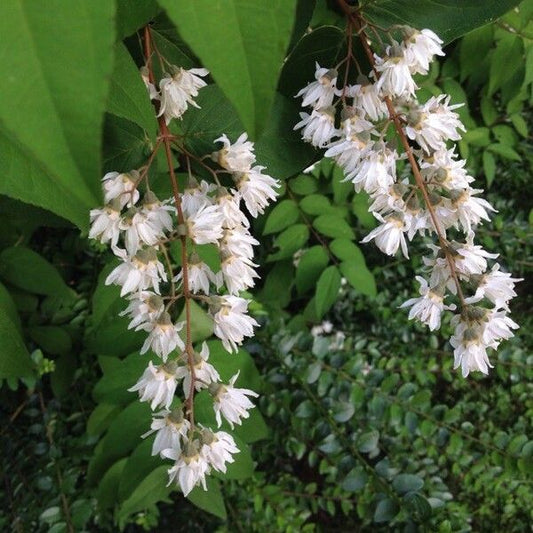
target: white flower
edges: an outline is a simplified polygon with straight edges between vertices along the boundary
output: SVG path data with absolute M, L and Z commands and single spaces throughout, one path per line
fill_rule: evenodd
M 150 332 L 140 351 L 141 355 L 145 353 L 150 349 L 165 361 L 169 354 L 177 348 L 183 350 L 185 346 L 178 333 L 184 327 L 184 322 L 180 322 L 173 324 L 168 313 L 162 312 L 155 322 L 141 324 L 135 330 L 141 329 Z
M 160 99 L 161 103 L 158 116 L 164 115 L 167 125 L 172 118 L 180 118 L 187 109 L 189 104 L 195 107 L 199 107 L 192 99 L 198 95 L 198 90 L 207 85 L 205 81 L 200 78 L 209 74 L 208 70 L 203 68 L 186 70 L 182 68 L 175 68 L 174 66 L 172 76 L 168 75 L 159 82 L 161 92 Z
M 233 145 L 225 134 L 224 134 L 213 142 L 222 142 L 224 146 L 219 151 L 212 154 L 212 159 L 218 163 L 223 168 L 231 172 L 247 172 L 254 163 L 256 158 L 253 152 L 254 146 L 252 142 L 247 140 L 247 133 L 242 133 Z
M 336 83 L 338 74 L 336 70 L 332 69 L 321 68 L 318 63 L 315 63 L 316 67 L 315 76 L 316 81 L 309 84 L 304 88 L 299 91 L 295 97 L 303 96 L 302 107 L 312 106 L 316 108 L 331 106 L 334 96 L 339 93 L 336 88 Z
M 434 55 L 444 56 L 441 46 L 443 42 L 433 31 L 426 29 L 419 31 L 409 27 L 408 33 L 405 39 L 405 57 L 412 73 L 428 74 L 429 65 L 432 60 Z
M 221 212 L 217 205 L 210 205 L 204 204 L 195 212 L 188 215 L 186 222 L 189 237 L 197 244 L 205 244 L 212 243 L 217 244 L 218 240 L 222 237 L 223 231 L 222 227 L 223 217 Z
M 100 209 L 91 209 L 90 214 L 91 228 L 89 234 L 89 238 L 93 239 L 97 239 L 103 244 L 110 242 L 112 248 L 116 247 L 120 234 L 119 222 L 121 209 L 120 204 L 116 199 L 113 202 Z
M 140 72 L 143 81 L 148 91 L 150 100 L 159 100 L 160 96 L 158 91 L 154 85 L 154 84 L 150 82 L 148 73 L 148 69 L 145 67 L 141 67 Z
M 232 455 L 238 453 L 239 451 L 232 436 L 224 431 L 219 431 L 215 433 L 206 428 L 202 428 L 201 439 L 202 445 L 200 453 L 215 470 L 225 473 L 227 470 L 226 463 L 234 463 Z
M 478 189 L 472 189 L 468 188 L 463 190 L 454 190 L 450 191 L 450 196 L 452 208 L 456 211 L 457 218 L 466 233 L 471 232 L 472 225 L 476 225 L 482 220 L 491 220 L 488 211 L 497 211 L 485 199 L 474 196 L 483 191 Z
M 417 86 L 412 77 L 409 61 L 405 55 L 405 49 L 396 42 L 392 46 L 388 46 L 386 50 L 386 57 L 382 58 L 374 54 L 375 62 L 375 69 L 379 73 L 379 77 L 376 83 L 376 90 L 381 92 L 387 96 L 405 97 L 414 96 Z
M 345 179 L 351 180 L 354 185 L 357 192 L 360 192 L 363 188 L 367 193 L 372 193 L 380 189 L 387 189 L 395 182 L 396 176 L 396 162 L 399 157 L 397 151 L 389 149 L 385 144 L 376 144 L 373 149 L 352 172 L 347 173 Z
M 132 207 L 119 222 L 119 227 L 124 233 L 124 241 L 126 249 L 129 255 L 135 255 L 140 248 L 144 244 L 151 246 L 155 245 L 163 234 L 161 228 L 152 222 L 146 213 L 142 210 Z
M 496 308 L 502 308 L 508 310 L 507 302 L 516 296 L 514 289 L 515 282 L 523 281 L 521 278 L 512 278 L 510 273 L 504 273 L 499 270 L 500 264 L 495 264 L 490 272 L 482 275 L 477 281 L 478 285 L 474 296 L 467 299 L 467 303 L 474 303 L 486 298 L 495 304 Z
M 343 136 L 338 140 L 331 143 L 325 153 L 325 157 L 330 157 L 334 158 L 336 162 L 344 171 L 345 175 L 357 172 L 358 166 L 362 160 L 368 156 L 372 151 L 375 143 L 370 137 L 369 132 L 353 132 L 350 123 L 344 123 Z
M 241 210 L 239 206 L 240 200 L 240 195 L 233 195 L 225 187 L 219 187 L 216 198 L 216 203 L 219 207 L 223 220 L 222 225 L 226 228 L 232 228 L 236 226 L 240 226 L 249 227 L 249 222 L 245 214 Z
M 139 193 L 137 189 L 137 185 L 140 178 L 139 171 L 133 170 L 127 173 L 110 172 L 104 175 L 102 179 L 102 184 L 104 191 L 104 198 L 106 205 L 117 198 L 122 209 L 125 205 L 132 206 L 139 200 Z
M 254 406 L 247 396 L 258 397 L 258 394 L 251 390 L 240 388 L 234 388 L 234 384 L 239 376 L 239 371 L 230 380 L 228 385 L 216 385 L 209 388 L 213 396 L 215 414 L 218 426 L 219 428 L 222 423 L 221 415 L 227 420 L 232 430 L 235 424 L 239 425 L 242 423 L 241 418 L 249 418 L 248 410 L 254 407 Z
M 263 213 L 265 208 L 270 202 L 275 200 L 278 194 L 274 189 L 280 186 L 279 181 L 265 174 L 261 174 L 264 167 L 256 166 L 246 172 L 234 174 L 234 178 L 238 191 L 239 197 L 243 199 L 247 209 L 254 218 Z M 250 224 L 242 224 L 247 227 Z
M 205 457 L 198 452 L 198 445 L 197 441 L 189 441 L 185 447 L 184 451 L 173 449 L 169 449 L 163 450 L 162 455 L 176 461 L 174 466 L 168 470 L 169 478 L 169 484 L 175 481 L 180 487 L 186 497 L 192 490 L 196 486 L 201 484 L 203 490 L 207 490 L 206 481 L 205 476 L 210 472 L 210 467 L 208 462 Z
M 400 308 L 411 307 L 409 314 L 409 319 L 417 318 L 421 322 L 429 326 L 429 330 L 433 331 L 440 328 L 442 311 L 446 309 L 455 309 L 455 305 L 446 306 L 443 302 L 444 297 L 440 292 L 430 289 L 426 280 L 420 276 L 416 276 L 416 280 L 420 283 L 420 290 L 421 297 L 409 299 L 400 306 Z
M 105 281 L 106 285 L 114 284 L 122 286 L 120 295 L 122 296 L 135 291 L 141 291 L 153 287 L 154 291 L 159 294 L 159 280 L 167 281 L 167 279 L 163 264 L 158 261 L 156 251 L 152 248 L 140 249 L 133 258 L 122 255 L 124 262 L 115 268 L 107 277 Z
M 317 147 L 324 147 L 337 132 L 334 122 L 335 118 L 335 109 L 330 106 L 328 107 L 314 109 L 310 115 L 307 113 L 300 113 L 301 121 L 294 126 L 294 131 L 303 127 L 302 138 Z
M 499 311 L 493 310 L 487 313 L 485 326 L 483 332 L 483 341 L 489 346 L 496 348 L 502 340 L 506 340 L 514 336 L 512 330 L 520 328 L 511 318 L 507 316 L 505 311 Z
M 385 219 L 375 212 L 374 216 L 383 223 L 370 232 L 361 242 L 366 243 L 375 238 L 376 246 L 383 252 L 388 255 L 394 255 L 401 245 L 403 255 L 408 258 L 408 251 L 405 236 L 406 227 L 401 213 L 395 213 L 388 216 Z
M 128 330 L 134 328 L 145 322 L 152 322 L 164 311 L 164 301 L 160 296 L 150 291 L 142 291 L 132 295 L 128 299 L 130 302 L 127 308 L 118 315 L 121 316 L 128 316 L 132 319 L 128 326 Z
M 199 184 L 194 178 L 190 178 L 188 183 L 181 196 L 181 205 L 184 215 L 186 218 L 192 215 L 205 205 L 210 205 L 213 203 L 209 193 L 215 189 L 215 186 L 203 180 Z
M 155 414 L 151 424 L 151 429 L 141 436 L 145 438 L 157 431 L 152 450 L 152 455 L 160 454 L 161 458 L 166 457 L 162 452 L 170 448 L 179 453 L 182 448 L 182 440 L 186 442 L 187 434 L 190 427 L 189 421 L 185 419 L 181 407 L 170 411 L 166 409 Z
M 224 347 L 228 352 L 238 351 L 237 345 L 242 344 L 244 337 L 253 337 L 253 327 L 259 325 L 254 319 L 247 315 L 248 300 L 235 296 L 230 295 L 217 297 L 211 310 L 214 321 L 214 334 L 221 339 Z
M 150 222 L 158 231 L 160 235 L 165 231 L 171 231 L 173 227 L 173 220 L 170 213 L 175 214 L 176 210 L 174 206 L 168 204 L 172 202 L 172 199 L 168 199 L 162 202 L 158 200 L 156 196 L 153 192 L 149 191 L 144 195 L 142 211 L 146 216 Z
M 176 379 L 176 365 L 173 361 L 159 366 L 154 366 L 151 361 L 141 377 L 135 385 L 127 390 L 132 392 L 139 391 L 140 402 L 149 401 L 152 410 L 161 407 L 169 408 L 173 400 L 177 384 Z
M 212 383 L 216 383 L 220 380 L 220 376 L 214 367 L 209 363 L 207 361 L 209 357 L 209 349 L 207 343 L 203 342 L 201 351 L 199 353 L 195 352 L 194 357 L 195 390 L 198 391 L 209 386 Z M 179 367 L 176 372 L 176 376 L 178 379 L 183 378 L 183 389 L 185 397 L 188 398 L 190 394 L 192 377 L 188 363 Z
M 249 259 L 242 257 L 232 255 L 228 255 L 221 263 L 221 267 L 225 283 L 229 293 L 235 295 L 244 290 L 255 285 L 254 278 L 259 278 L 259 275 L 255 272 L 254 268 L 258 266 Z
M 220 273 L 214 274 L 210 267 L 204 262 L 200 258 L 196 253 L 190 255 L 187 265 L 188 265 L 188 278 L 189 290 L 194 294 L 201 292 L 207 295 L 210 293 L 210 283 L 213 283 L 218 289 L 222 284 L 222 274 Z M 176 282 L 181 282 L 183 277 L 183 272 L 181 269 L 180 271 L 173 281 Z
M 467 237 L 467 243 L 452 243 L 456 249 L 458 255 L 454 256 L 455 266 L 458 272 L 468 277 L 473 274 L 479 275 L 486 271 L 487 267 L 487 263 L 486 258 L 494 259 L 498 257 L 499 254 L 492 254 L 486 251 L 479 245 L 473 245 L 474 234 L 470 233 Z
M 478 328 L 471 328 L 467 327 L 460 321 L 456 331 L 449 341 L 454 349 L 454 369 L 461 367 L 463 377 L 467 377 L 471 371 L 479 371 L 488 375 L 488 367 L 492 368 L 487 353 L 487 347 Z
M 459 115 L 452 111 L 464 104 L 449 105 L 450 96 L 442 94 L 437 97 L 432 97 L 424 104 L 417 109 L 412 109 L 407 116 L 408 123 L 405 129 L 407 136 L 418 143 L 425 152 L 429 153 L 433 150 L 446 149 L 444 144 L 446 140 L 452 140 L 456 141 L 462 138 L 457 130 L 465 131 L 465 128 L 459 119 Z
M 427 181 L 435 181 L 439 186 L 449 190 L 458 189 L 465 189 L 469 187 L 474 178 L 468 175 L 464 168 L 466 161 L 461 159 L 457 160 L 454 148 L 448 149 L 443 147 L 433 152 L 430 156 L 421 152 L 419 159 L 420 167 L 423 175 Z
M 380 96 L 375 84 L 372 83 L 366 78 L 363 83 L 355 85 L 350 88 L 349 93 L 354 99 L 354 106 L 361 110 L 373 121 L 378 121 L 387 117 L 389 113 L 385 102 Z
M 260 244 L 250 233 L 248 229 L 241 226 L 237 226 L 230 229 L 225 229 L 220 244 L 221 256 L 235 256 L 250 260 L 253 256 L 253 250 L 252 246 Z

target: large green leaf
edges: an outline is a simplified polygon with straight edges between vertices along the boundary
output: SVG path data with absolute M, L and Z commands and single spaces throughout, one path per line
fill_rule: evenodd
M 0 337 L 2 340 L 0 347 L 0 379 L 8 377 L 26 377 L 32 375 L 33 365 L 30 356 L 17 327 L 16 323 L 11 319 L 10 315 L 13 311 L 5 300 L 0 300 Z
M 137 67 L 128 51 L 122 43 L 118 43 L 115 48 L 115 60 L 107 106 L 109 112 L 132 121 L 144 129 L 154 139 L 157 131 L 157 122 L 155 116 L 155 110 L 150 101 L 147 90 Z
M 295 0 L 209 0 L 161 0 L 160 2 L 176 25 L 181 35 L 210 71 L 217 82 L 236 108 L 251 137 L 255 137 L 265 126 L 274 96 L 278 76 L 291 35 L 295 13 Z
M 102 117 L 111 73 L 114 35 L 114 2 L 107 0 L 84 0 L 36 2 L 27 0 L 15 0 L 0 3 L 0 33 L 3 39 L 0 70 L 5 73 L 0 100 L 0 121 L 2 125 L 0 137 L 0 163 L 5 173 L 0 186 L 0 192 L 46 208 L 69 219 L 83 229 L 88 227 L 87 211 L 99 201 L 100 157 Z
M 155 0 L 116 0 L 117 7 L 116 20 L 116 27 L 117 37 L 121 39 L 133 33 L 140 28 L 148 23 L 151 19 L 155 17 L 160 10 L 160 8 Z
M 411 0 L 376 0 L 368 3 L 363 9 L 365 16 L 381 26 L 386 27 L 397 24 L 409 25 L 419 29 L 429 28 L 436 32 L 446 43 L 450 42 L 470 31 L 491 22 L 519 4 L 520 0 L 419 0 L 415 3 Z

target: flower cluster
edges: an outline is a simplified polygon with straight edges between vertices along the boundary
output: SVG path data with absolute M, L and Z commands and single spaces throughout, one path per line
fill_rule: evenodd
M 365 191 L 370 197 L 370 210 L 379 223 L 361 242 L 374 241 L 377 247 L 387 255 L 395 255 L 399 249 L 408 258 L 408 243 L 417 235 L 436 235 L 438 246 L 431 244 L 429 255 L 423 258 L 426 277 L 416 276 L 420 286 L 420 297 L 410 299 L 401 306 L 410 308 L 409 318 L 416 318 L 433 330 L 440 328 L 443 310 L 458 311 L 451 320 L 456 330 L 450 341 L 454 349 L 455 368 L 461 367 L 463 376 L 475 370 L 487 373 L 489 365 L 487 348 L 497 348 L 500 342 L 513 336 L 512 330 L 518 327 L 507 315 L 509 300 L 516 295 L 514 285 L 518 280 L 501 271 L 497 263 L 490 269 L 487 261 L 497 258 L 473 243 L 476 226 L 490 218 L 493 207 L 478 195 L 483 191 L 470 187 L 475 178 L 468 175 L 464 160 L 460 160 L 448 141 L 458 141 L 465 129 L 448 95 L 435 96 L 423 103 L 417 100 L 415 74 L 426 74 L 435 55 L 443 55 L 442 42 L 433 31 L 401 27 L 402 39 L 386 46 L 383 55 L 372 54 L 365 33 L 361 32 L 373 70 L 367 77 L 360 73 L 356 84 L 338 87 L 338 70 L 316 66 L 315 80 L 295 95 L 303 98 L 302 105 L 312 110 L 303 113 L 295 129 L 301 129 L 303 139 L 320 148 L 343 169 L 345 180 L 353 182 L 356 192 Z M 414 180 L 397 174 L 397 162 L 408 158 Z M 392 129 L 404 148 L 401 152 L 391 141 Z M 451 299 L 458 300 L 459 307 Z
M 121 315 L 129 319 L 129 329 L 147 332 L 140 354 L 150 353 L 152 358 L 142 376 L 129 390 L 138 393 L 140 401 L 149 403 L 154 415 L 150 430 L 144 437 L 156 433 L 151 454 L 174 460 L 175 464 L 169 471 L 170 482 L 176 481 L 186 496 L 197 485 L 207 486 L 205 476 L 213 470 L 223 473 L 239 451 L 231 434 L 194 423 L 193 394 L 204 389 L 211 395 L 216 422 L 219 429 L 224 419 L 232 428 L 249 415 L 256 392 L 235 386 L 239 371 L 225 384 L 209 359 L 209 345 L 205 342 L 199 347 L 193 347 L 188 312 L 180 313 L 182 304 L 187 309 L 193 299 L 204 307 L 213 320 L 213 331 L 228 352 L 236 352 L 246 336 L 250 338 L 257 323 L 248 313 L 249 301 L 241 296 L 241 292 L 253 286 L 258 276 L 253 258 L 253 247 L 259 243 L 250 233 L 250 223 L 243 207 L 255 218 L 277 195 L 278 181 L 263 173 L 264 167 L 257 166 L 253 144 L 244 132 L 233 144 L 225 134 L 213 142 L 219 143 L 219 149 L 195 161 L 209 171 L 215 183 L 195 178 L 188 163 L 189 180 L 183 191 L 161 202 L 149 188 L 147 177 L 152 155 L 145 168 L 124 173 L 110 172 L 102 179 L 105 207 L 92 210 L 90 237 L 110 246 L 120 263 L 106 277 L 105 284 L 119 285 L 121 295 L 129 301 Z M 171 67 L 172 75 L 160 80 L 158 89 L 144 69 L 143 74 L 149 93 L 165 123 L 182 116 L 189 105 L 198 107 L 194 100 L 205 83 L 200 77 L 208 75 L 208 70 Z M 171 262 L 167 247 L 172 240 L 179 240 L 183 251 L 181 268 L 177 269 Z M 206 245 L 217 250 L 218 261 L 208 263 L 203 260 Z M 184 402 L 178 401 L 175 394 L 181 384 Z M 157 144 L 155 150 L 165 142 L 170 142 L 168 135 Z M 173 169 L 169 170 L 174 181 Z

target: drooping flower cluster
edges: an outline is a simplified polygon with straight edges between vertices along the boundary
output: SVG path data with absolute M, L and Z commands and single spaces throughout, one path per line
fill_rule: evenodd
M 476 226 L 490 218 L 493 207 L 478 194 L 483 190 L 470 187 L 475 178 L 468 175 L 464 160 L 459 159 L 450 141 L 458 141 L 465 130 L 455 109 L 461 105 L 450 105 L 450 97 L 443 93 L 422 103 L 416 97 L 417 85 L 412 75 L 426 74 L 435 55 L 443 55 L 442 42 L 433 31 L 401 27 L 403 38 L 386 46 L 383 55 L 371 54 L 368 36 L 361 32 L 373 71 L 367 76 L 359 75 L 357 83 L 339 87 L 337 70 L 316 66 L 315 80 L 295 95 L 303 98 L 302 105 L 312 110 L 301 114 L 301 120 L 294 128 L 302 130 L 302 138 L 321 149 L 343 169 L 346 181 L 352 181 L 357 192 L 364 191 L 370 196 L 370 210 L 379 223 L 361 242 L 373 241 L 386 255 L 395 255 L 399 249 L 408 258 L 408 243 L 417 235 L 436 235 L 439 246 L 430 245 L 430 254 L 423 258 L 427 277 L 417 276 L 421 296 L 407 300 L 402 306 L 410 308 L 409 318 L 415 318 L 433 330 L 440 328 L 443 310 L 458 311 L 451 320 L 456 330 L 450 341 L 454 349 L 455 368 L 461 367 L 463 376 L 476 369 L 486 374 L 490 365 L 486 349 L 497 348 L 500 342 L 513 336 L 512 330 L 519 326 L 507 316 L 509 300 L 516 295 L 514 285 L 518 280 L 501 271 L 497 263 L 489 271 L 487 259 L 497 258 L 473 243 Z M 409 158 L 414 180 L 397 175 L 397 161 Z M 403 152 L 390 142 L 392 129 L 399 138 Z
M 110 246 L 120 262 L 107 276 L 105 283 L 119 286 L 129 304 L 121 314 L 130 320 L 128 328 L 147 333 L 140 354 L 150 353 L 152 358 L 142 376 L 129 390 L 138 393 L 140 401 L 149 403 L 154 415 L 150 430 L 144 437 L 156 433 L 151 454 L 174 460 L 175 464 L 169 471 L 170 482 L 176 481 L 186 496 L 197 484 L 206 488 L 205 476 L 213 470 L 223 472 L 239 451 L 232 436 L 227 432 L 193 423 L 193 393 L 205 389 L 211 395 L 216 422 L 219 429 L 224 419 L 232 428 L 248 416 L 253 405 L 249 398 L 258 396 L 252 390 L 235 387 L 239 371 L 225 384 L 216 369 L 209 361 L 210 349 L 206 342 L 196 348 L 192 345 L 191 326 L 187 319 L 178 319 L 181 302 L 187 308 L 193 299 L 205 307 L 213 322 L 213 331 L 227 351 L 235 352 L 246 337 L 251 337 L 258 323 L 248 314 L 248 301 L 239 294 L 253 285 L 258 276 L 253 258 L 253 247 L 259 243 L 250 233 L 250 224 L 243 207 L 255 218 L 277 195 L 278 181 L 263 173 L 264 167 L 257 166 L 253 144 L 244 132 L 233 144 L 225 134 L 213 142 L 223 145 L 209 156 L 216 168 L 210 169 L 216 183 L 194 177 L 189 163 L 189 180 L 184 190 L 175 197 L 161 202 L 144 183 L 152 156 L 145 168 L 124 173 L 112 172 L 105 175 L 102 182 L 106 207 L 91 210 L 90 237 Z M 205 83 L 201 78 L 208 74 L 208 70 L 171 67 L 172 75 L 161 79 L 158 86 L 151 82 L 146 67 L 142 72 L 151 99 L 156 101 L 156 108 L 167 124 L 174 118 L 180 118 L 190 105 L 198 107 L 194 100 Z M 172 240 L 179 240 L 184 251 L 181 267 L 175 271 L 166 247 Z M 208 263 L 203 259 L 206 245 L 216 249 L 218 259 Z M 175 392 L 182 389 L 184 401 L 179 403 Z M 206 168 L 205 158 L 197 157 L 198 164 Z

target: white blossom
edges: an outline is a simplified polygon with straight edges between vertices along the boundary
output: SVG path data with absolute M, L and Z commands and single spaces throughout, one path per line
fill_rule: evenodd
M 135 330 L 141 329 L 150 332 L 140 351 L 141 355 L 145 353 L 150 349 L 165 361 L 170 353 L 176 349 L 182 350 L 186 347 L 179 335 L 179 331 L 183 330 L 184 322 L 180 322 L 173 324 L 168 313 L 164 312 L 154 322 L 141 324 Z
M 224 277 L 224 281 L 229 293 L 235 295 L 242 291 L 255 285 L 254 278 L 259 278 L 259 275 L 254 270 L 258 265 L 254 264 L 251 260 L 245 257 L 241 257 L 232 255 L 228 255 L 222 260 L 221 265 L 222 272 Z
M 251 259 L 253 256 L 253 249 L 252 247 L 260 243 L 252 236 L 247 228 L 240 226 L 236 226 L 233 228 L 228 228 L 223 231 L 223 235 L 220 241 L 220 246 L 221 256 L 236 256 L 245 259 Z
M 238 371 L 230 380 L 227 386 L 220 384 L 210 387 L 210 391 L 213 395 L 216 420 L 219 428 L 222 423 L 222 416 L 226 419 L 232 429 L 234 428 L 234 424 L 240 425 L 242 423 L 241 419 L 250 417 L 248 410 L 254 407 L 253 403 L 249 400 L 248 396 L 256 397 L 259 395 L 252 390 L 241 388 L 235 388 L 234 385 L 239 375 Z
M 200 78 L 209 75 L 209 70 L 202 68 L 195 68 L 188 70 L 174 67 L 172 75 L 169 74 L 160 81 L 160 107 L 158 116 L 164 115 L 167 125 L 172 118 L 181 118 L 183 114 L 187 109 L 189 105 L 199 107 L 193 100 L 198 94 L 198 90 L 208 84 Z
M 155 432 L 156 434 L 152 449 L 152 455 L 160 454 L 161 458 L 166 457 L 163 452 L 168 449 L 172 449 L 178 453 L 182 450 L 182 441 L 186 441 L 188 432 L 190 428 L 190 422 L 184 418 L 181 408 L 171 410 L 165 409 L 155 414 L 151 424 L 151 429 L 141 436 L 144 439 Z
M 106 285 L 114 284 L 122 286 L 120 295 L 122 296 L 135 291 L 140 291 L 151 288 L 159 295 L 159 286 L 161 280 L 166 281 L 167 279 L 163 264 L 158 261 L 156 251 L 152 248 L 140 249 L 133 258 L 122 255 L 123 263 L 117 266 L 107 277 L 105 281 Z
M 238 191 L 239 197 L 243 199 L 247 209 L 254 218 L 263 213 L 265 208 L 270 202 L 275 200 L 278 194 L 274 189 L 280 186 L 279 181 L 261 172 L 265 167 L 256 166 L 245 172 L 235 174 L 234 178 Z M 249 224 L 243 224 L 245 227 Z
M 500 265 L 496 263 L 493 267 L 491 271 L 482 275 L 477 280 L 477 286 L 475 295 L 467 299 L 467 303 L 475 303 L 480 301 L 484 298 L 486 298 L 495 304 L 496 309 L 502 308 L 508 311 L 508 306 L 507 302 L 516 296 L 514 289 L 515 283 L 523 280 L 520 278 L 512 278 L 510 273 L 500 272 Z
M 128 329 L 132 329 L 146 322 L 153 322 L 164 311 L 164 301 L 160 296 L 151 291 L 141 291 L 141 292 L 133 294 L 128 298 L 129 302 L 130 302 L 127 308 L 118 315 L 121 316 L 128 316 L 131 320 L 128 326 Z
M 207 244 L 212 243 L 217 244 L 218 240 L 222 237 L 223 231 L 222 227 L 223 217 L 221 212 L 217 205 L 210 205 L 204 204 L 195 212 L 188 215 L 186 222 L 189 237 L 197 244 Z
M 446 306 L 444 303 L 444 295 L 439 291 L 434 290 L 430 288 L 426 280 L 420 276 L 416 276 L 416 280 L 421 284 L 419 290 L 421 297 L 409 299 L 400 306 L 402 308 L 411 307 L 409 314 L 409 319 L 415 318 L 427 325 L 431 331 L 439 329 L 441 324 L 441 315 L 444 309 L 455 309 L 455 305 Z
M 202 179 L 199 184 L 194 178 L 190 178 L 181 196 L 181 205 L 185 218 L 189 217 L 194 214 L 205 205 L 210 205 L 213 203 L 212 199 L 209 195 L 216 187 Z
M 169 408 L 173 400 L 177 384 L 176 377 L 176 365 L 173 361 L 159 366 L 154 366 L 151 361 L 141 377 L 135 385 L 127 390 L 133 392 L 138 391 L 140 402 L 149 401 L 152 410 L 161 407 Z
M 189 289 L 194 295 L 202 292 L 207 295 L 210 293 L 210 283 L 214 284 L 217 288 L 220 288 L 222 284 L 222 276 L 221 272 L 215 274 L 207 264 L 201 260 L 199 256 L 195 253 L 190 255 L 187 263 L 188 267 L 188 281 Z M 174 282 L 181 282 L 183 278 L 183 270 L 181 270 L 173 279 Z
M 387 189 L 394 184 L 396 177 L 396 162 L 399 156 L 395 150 L 391 150 L 385 144 L 375 145 L 373 149 L 352 172 L 346 173 L 345 180 L 351 180 L 354 185 L 357 192 L 359 192 L 363 189 L 370 194 L 381 189 Z
M 121 208 L 127 205 L 129 207 L 135 204 L 139 198 L 139 193 L 137 189 L 137 185 L 140 178 L 139 171 L 133 170 L 127 173 L 110 172 L 104 175 L 102 179 L 102 184 L 104 191 L 104 200 L 106 204 L 108 204 L 116 199 L 118 200 Z
M 248 300 L 231 295 L 217 297 L 211 311 L 213 315 L 214 323 L 214 334 L 221 339 L 224 347 L 228 352 L 238 351 L 237 345 L 241 344 L 245 337 L 249 337 L 253 336 L 253 327 L 259 325 L 253 318 L 247 315 L 248 309 Z
M 194 381 L 195 390 L 198 391 L 209 386 L 212 383 L 216 383 L 221 379 L 217 371 L 211 364 L 206 361 L 209 359 L 209 349 L 207 343 L 203 342 L 201 352 L 194 352 L 194 365 L 195 383 Z M 179 379 L 183 378 L 183 389 L 185 397 L 188 398 L 190 394 L 191 388 L 192 375 L 187 360 L 187 364 L 181 365 L 176 372 L 176 377 Z
M 177 483 L 186 497 L 196 485 L 201 485 L 203 490 L 207 490 L 206 481 L 205 476 L 210 472 L 210 466 L 206 458 L 198 452 L 198 441 L 189 441 L 183 451 L 175 449 L 169 449 L 163 450 L 162 455 L 176 461 L 174 466 L 168 470 L 169 478 L 169 485 L 173 482 Z
M 93 209 L 90 212 L 90 218 L 91 226 L 88 237 L 92 239 L 97 239 L 103 244 L 110 242 L 112 248 L 116 247 L 120 234 L 120 230 L 119 225 L 121 208 L 120 204 L 116 199 L 103 208 Z
M 379 93 L 374 83 L 372 83 L 366 78 L 363 83 L 352 86 L 347 92 L 354 98 L 354 106 L 361 110 L 373 121 L 378 121 L 388 117 L 388 110 L 385 102 Z
M 424 29 L 420 31 L 410 28 L 404 42 L 405 57 L 412 73 L 428 74 L 429 69 L 429 65 L 432 60 L 434 55 L 444 56 L 441 46 L 443 42 L 434 32 L 428 29 Z
M 377 213 L 373 214 L 382 224 L 370 232 L 361 242 L 366 243 L 375 238 L 376 246 L 383 252 L 388 255 L 394 255 L 400 246 L 403 254 L 407 259 L 409 257 L 405 233 L 406 227 L 401 213 L 395 213 L 384 218 Z
M 212 159 L 218 163 L 223 168 L 231 172 L 247 172 L 255 162 L 256 158 L 253 152 L 254 148 L 253 143 L 247 140 L 247 134 L 243 133 L 239 137 L 236 142 L 232 144 L 228 137 L 224 134 L 213 142 L 223 142 L 223 148 L 212 154 Z
M 483 191 L 481 190 L 468 188 L 463 190 L 458 191 L 454 190 L 450 192 L 451 204 L 456 213 L 457 218 L 463 229 L 467 233 L 471 231 L 473 225 L 477 225 L 482 220 L 490 221 L 489 211 L 496 211 L 485 199 L 474 196 Z
M 412 78 L 409 60 L 405 55 L 405 49 L 396 42 L 392 46 L 388 46 L 386 50 L 386 55 L 383 59 L 374 53 L 375 65 L 375 70 L 379 73 L 379 77 L 376 82 L 376 90 L 382 92 L 385 96 L 407 97 L 414 96 L 417 86 Z
M 234 463 L 233 455 L 239 452 L 239 451 L 232 436 L 224 431 L 213 432 L 206 428 L 202 428 L 201 439 L 202 445 L 200 453 L 214 469 L 220 472 L 225 473 L 227 469 L 226 463 Z
M 240 195 L 231 194 L 225 187 L 220 187 L 216 197 L 216 202 L 222 215 L 222 226 L 225 228 L 232 228 L 236 226 L 240 226 L 249 227 L 249 222 L 246 216 L 239 206 L 240 200 Z
M 331 106 L 327 107 L 314 109 L 311 114 L 300 112 L 301 121 L 294 126 L 294 130 L 302 128 L 302 138 L 317 147 L 324 147 L 332 138 L 337 132 L 334 121 L 335 119 L 335 109 Z
M 338 92 L 336 88 L 337 75 L 337 71 L 333 69 L 322 68 L 318 63 L 315 63 L 316 67 L 315 76 L 316 81 L 312 82 L 298 92 L 295 97 L 303 97 L 302 107 L 312 106 L 316 108 L 326 107 L 331 105 L 335 96 Z

